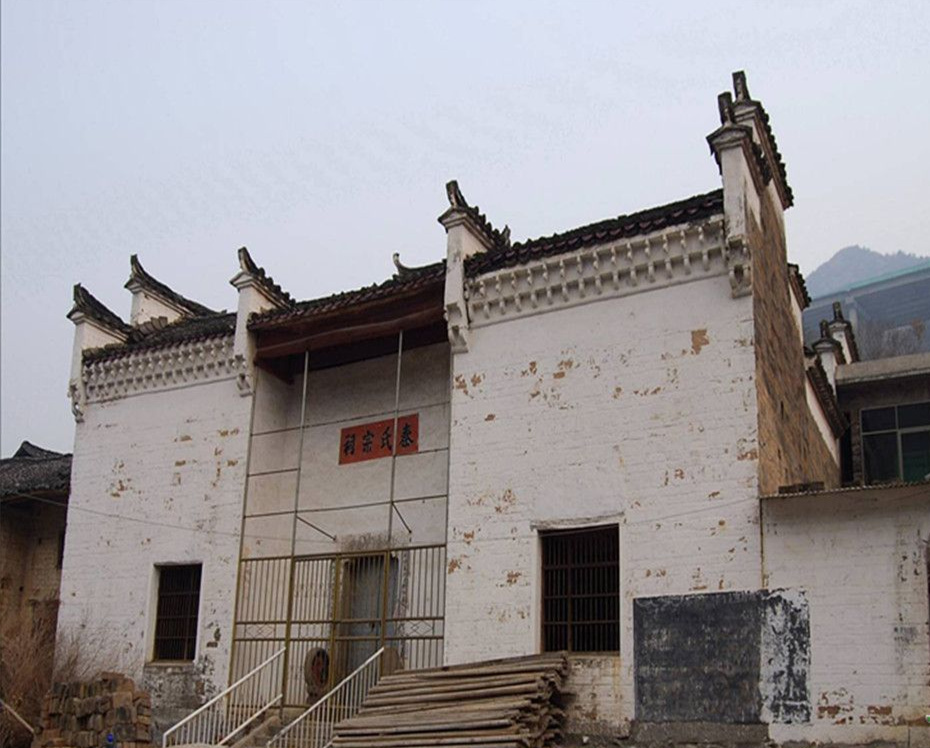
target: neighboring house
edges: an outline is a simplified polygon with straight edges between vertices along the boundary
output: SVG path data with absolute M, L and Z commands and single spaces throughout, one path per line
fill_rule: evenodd
M 842 304 L 843 311 L 854 327 L 863 359 L 874 359 L 930 351 L 930 261 L 925 261 L 913 267 L 889 273 L 816 298 L 804 312 L 805 339 L 811 340 L 817 337 L 820 320 L 831 318 L 831 306 L 836 302 Z
M 853 362 L 838 368 L 836 380 L 840 408 L 846 412 L 849 422 L 849 466 L 848 475 L 853 483 L 871 484 L 900 481 L 909 482 L 930 480 L 930 352 L 871 361 Z
M 72 458 L 70 454 L 64 454 L 40 448 L 25 440 L 12 457 L 0 460 L 0 596 L 0 635 L 10 635 L 28 629 L 45 628 L 53 634 L 56 626 Z
M 240 249 L 235 313 L 214 312 L 172 291 L 132 259 L 128 324 L 78 285 L 71 316 L 76 332 L 70 392 L 77 425 L 61 625 L 105 628 L 155 698 L 164 721 L 253 668 L 283 646 L 284 704 L 299 707 L 321 692 L 311 676 L 325 660 L 330 684 L 384 645 L 397 665 L 418 668 L 554 650 L 571 652 L 569 731 L 616 735 L 638 730 L 688 742 L 698 722 L 722 740 L 906 741 L 930 702 L 927 555 L 930 521 L 928 484 L 842 491 L 842 439 L 848 427 L 835 385 L 855 355 L 853 332 L 839 315 L 810 349 L 802 345 L 802 311 L 809 302 L 798 268 L 787 264 L 783 213 L 794 201 L 767 114 L 736 73 L 733 93 L 719 96 L 720 127 L 707 137 L 722 178 L 722 189 L 538 239 L 514 243 L 449 183 L 445 259 L 419 269 L 402 266 L 382 284 L 315 300 L 295 301 Z

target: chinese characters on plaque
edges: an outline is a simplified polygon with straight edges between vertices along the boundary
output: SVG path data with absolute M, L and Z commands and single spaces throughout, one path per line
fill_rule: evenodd
M 393 418 L 381 421 L 341 429 L 339 451 L 339 464 L 347 464 L 392 456 L 394 437 L 393 431 L 394 423 Z M 418 413 L 397 418 L 397 443 L 396 454 L 399 456 L 418 452 Z

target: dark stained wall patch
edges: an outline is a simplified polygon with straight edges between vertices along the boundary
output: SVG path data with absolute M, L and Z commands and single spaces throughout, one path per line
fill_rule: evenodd
M 641 598 L 634 600 L 634 633 L 636 717 L 639 722 L 709 722 L 735 724 L 808 721 L 810 716 L 809 679 L 809 612 L 803 592 L 778 590 Z
M 762 595 L 763 623 L 761 642 L 762 666 L 761 686 L 763 702 L 763 721 L 781 723 L 805 723 L 811 720 L 811 705 L 809 683 L 810 655 L 810 623 L 808 602 L 805 593 L 795 590 L 775 590 Z

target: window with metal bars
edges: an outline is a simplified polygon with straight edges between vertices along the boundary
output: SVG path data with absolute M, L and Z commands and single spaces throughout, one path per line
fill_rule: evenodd
M 193 660 L 195 657 L 202 565 L 167 565 L 158 567 L 158 594 L 154 642 L 154 660 L 161 661 Z
M 540 533 L 542 549 L 542 638 L 544 651 L 601 652 L 618 652 L 620 640 L 619 607 L 619 531 L 617 525 Z

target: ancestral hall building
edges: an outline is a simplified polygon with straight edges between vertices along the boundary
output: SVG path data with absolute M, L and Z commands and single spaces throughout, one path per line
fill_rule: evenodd
M 766 111 L 737 72 L 733 92 L 718 97 L 720 124 L 707 138 L 723 188 L 543 238 L 515 242 L 467 201 L 456 182 L 447 184 L 445 257 L 423 268 L 403 266 L 385 283 L 320 299 L 296 301 L 240 249 L 235 313 L 210 311 L 158 281 L 132 257 L 128 323 L 77 285 L 70 317 L 76 327 L 70 388 L 76 431 L 59 629 L 105 630 L 131 673 L 150 688 L 166 719 L 177 717 L 284 646 L 284 703 L 298 707 L 319 694 L 306 671 L 325 656 L 330 684 L 383 645 L 399 667 L 416 668 L 556 650 L 571 652 L 569 731 L 620 736 L 653 725 L 754 725 L 774 741 L 917 741 L 930 695 L 930 638 L 927 547 L 930 532 L 930 496 L 926 482 L 840 490 L 841 449 L 849 422 L 836 397 L 840 369 L 856 361 L 854 336 L 839 310 L 811 350 L 803 347 L 801 313 L 809 301 L 799 271 L 787 261 L 783 215 L 794 199 Z M 920 364 L 909 418 L 923 419 Z

